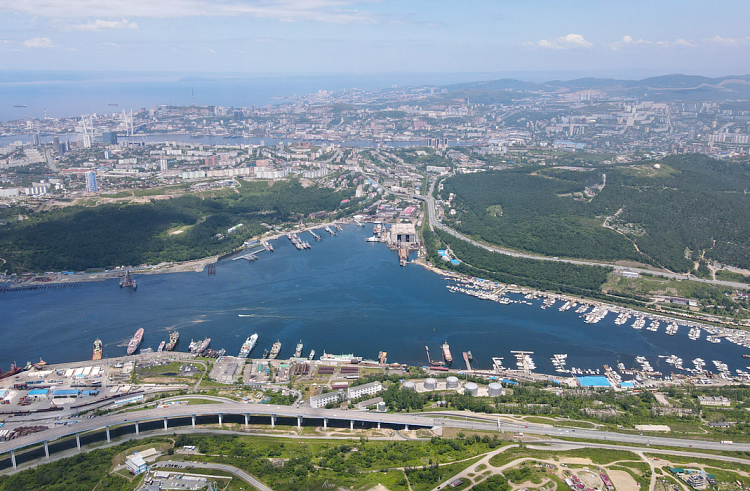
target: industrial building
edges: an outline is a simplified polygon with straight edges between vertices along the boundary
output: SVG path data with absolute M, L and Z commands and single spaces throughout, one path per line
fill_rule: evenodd
M 325 393 L 315 396 L 310 396 L 310 408 L 325 408 L 328 404 L 338 402 L 343 400 L 343 391 L 336 391 L 332 392 Z
M 415 245 L 418 241 L 416 230 L 413 223 L 399 223 L 391 225 L 390 231 L 391 243 L 395 245 Z
M 347 397 L 350 399 L 357 399 L 363 396 L 368 395 L 373 395 L 377 394 L 383 390 L 382 383 L 378 381 L 358 386 L 348 388 L 347 393 Z

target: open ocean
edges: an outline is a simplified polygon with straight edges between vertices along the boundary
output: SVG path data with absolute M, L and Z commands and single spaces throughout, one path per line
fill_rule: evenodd
M 396 254 L 382 244 L 365 242 L 372 229 L 349 225 L 334 238 L 321 231 L 324 240 L 316 243 L 308 232 L 300 235 L 312 245 L 312 250 L 297 251 L 285 237 L 273 242 L 276 253 L 261 252 L 258 262 L 221 260 L 214 277 L 202 272 L 137 276 L 139 290 L 120 289 L 117 281 L 86 283 L 75 289 L 6 293 L 0 294 L 0 338 L 0 367 L 6 369 L 11 362 L 37 361 L 40 356 L 51 363 L 90 359 L 94 338 L 102 338 L 105 358 L 125 355 L 127 341 L 140 326 L 146 329 L 142 346 L 156 348 L 171 329 L 178 329 L 181 335 L 177 350 L 185 352 L 191 339 L 212 338 L 211 347 L 236 356 L 245 338 L 256 331 L 260 338 L 254 356 L 258 357 L 278 339 L 282 342 L 281 359 L 291 356 L 300 338 L 305 344 L 304 356 L 315 348 L 316 358 L 326 352 L 335 354 L 350 353 L 374 360 L 380 350 L 388 351 L 388 361 L 418 365 L 426 364 L 425 345 L 438 357 L 440 344 L 447 340 L 454 356 L 454 367 L 463 367 L 461 351 L 472 350 L 479 368 L 491 368 L 491 357 L 505 357 L 505 367 L 515 367 L 512 350 L 532 351 L 539 372 L 554 373 L 550 358 L 555 353 L 568 353 L 568 366 L 596 369 L 622 361 L 629 368 L 636 366 L 635 356 L 644 355 L 655 368 L 669 374 L 672 368 L 657 356 L 674 354 L 684 359 L 684 367 L 692 367 L 690 360 L 697 357 L 705 359 L 709 370 L 714 370 L 711 360 L 723 360 L 732 370 L 746 366 L 741 356 L 746 350 L 725 341 L 715 345 L 705 341 L 705 331 L 697 342 L 688 340 L 688 328 L 681 326 L 676 336 L 666 336 L 664 322 L 656 333 L 631 329 L 632 320 L 623 326 L 615 326 L 613 312 L 598 324 L 586 325 L 573 310 L 558 312 L 561 303 L 542 311 L 539 299 L 531 306 L 520 304 L 503 305 L 448 291 L 443 278 L 417 265 L 399 266 Z

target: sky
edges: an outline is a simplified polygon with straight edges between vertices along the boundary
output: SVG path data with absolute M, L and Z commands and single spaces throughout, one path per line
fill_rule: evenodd
M 562 71 L 582 74 L 675 73 L 715 76 L 750 73 L 750 2 L 746 0 L 725 0 L 719 5 L 700 0 L 372 0 L 0 0 L 0 70 L 96 70 L 279 74 L 315 74 L 412 72 L 419 73 L 491 72 L 496 73 Z

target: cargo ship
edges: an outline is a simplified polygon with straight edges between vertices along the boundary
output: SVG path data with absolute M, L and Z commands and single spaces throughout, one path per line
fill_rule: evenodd
M 94 343 L 93 348 L 93 354 L 92 359 L 93 361 L 97 361 L 102 359 L 103 347 L 102 341 L 101 340 L 97 338 Z
M 277 342 L 273 344 L 272 348 L 269 355 L 269 359 L 275 359 L 278 355 L 280 351 L 281 347 L 281 345 L 280 340 L 277 340 Z
M 446 340 L 443 345 L 441 347 L 443 355 L 444 360 L 447 366 L 451 364 L 453 359 L 451 354 L 449 345 L 448 344 Z
M 130 271 L 127 271 L 125 277 L 124 276 L 120 282 L 120 287 L 123 288 L 131 288 L 131 286 L 134 291 L 137 289 L 137 281 L 130 276 Z
M 750 359 L 750 354 L 743 354 L 742 357 L 746 359 Z
M 201 354 L 207 349 L 210 344 L 211 338 L 206 337 L 201 343 L 195 342 L 191 342 L 191 347 L 190 349 L 192 353 L 197 354 Z
M 294 357 L 298 357 L 297 358 L 301 357 L 302 352 L 303 350 L 303 346 L 304 346 L 301 340 L 300 341 L 296 346 Z
M 386 364 L 387 362 L 387 352 L 385 351 L 380 351 L 378 355 L 378 360 L 380 364 Z
M 127 351 L 127 355 L 132 355 L 137 350 L 141 343 L 144 332 L 144 328 L 139 328 L 136 332 L 134 336 L 128 344 Z
M 157 352 L 161 352 L 163 351 L 166 344 L 166 341 L 162 340 L 160 344 L 157 349 Z
M 311 350 L 309 356 L 308 355 L 308 360 L 313 360 L 313 359 L 315 355 L 315 349 Z
M 241 358 L 248 358 L 249 355 L 255 347 L 258 339 L 258 334 L 254 333 L 246 339 L 242 346 L 238 356 Z
M 10 377 L 17 374 L 23 370 L 14 363 L 11 365 L 9 370 L 5 372 L 4 373 L 0 372 L 0 380 L 3 379 Z
M 169 335 L 169 342 L 166 344 L 165 349 L 167 351 L 173 351 L 179 339 L 179 332 L 177 331 L 172 331 Z

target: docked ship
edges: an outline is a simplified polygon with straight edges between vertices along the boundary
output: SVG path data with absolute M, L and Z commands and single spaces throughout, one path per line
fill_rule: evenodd
M 144 332 L 144 328 L 139 328 L 133 337 L 128 344 L 127 351 L 127 355 L 132 355 L 137 350 L 141 343 Z
M 201 343 L 195 342 L 191 342 L 191 352 L 195 354 L 201 354 L 207 349 L 211 342 L 211 338 L 206 337 Z
M 385 351 L 380 351 L 378 355 L 378 359 L 379 363 L 384 364 L 386 364 L 387 360 L 387 352 Z
M 125 275 L 121 280 L 120 283 L 120 287 L 123 288 L 131 288 L 135 291 L 137 288 L 137 281 L 130 276 L 130 271 L 128 270 Z
M 304 346 L 301 340 L 300 341 L 296 346 L 294 357 L 298 358 L 301 357 L 302 352 L 303 350 L 303 346 Z
M 447 365 L 450 365 L 452 362 L 452 355 L 450 351 L 450 348 L 446 340 L 441 347 L 443 355 L 444 360 Z
M 164 349 L 167 351 L 173 351 L 179 339 L 179 332 L 177 331 L 172 331 L 169 335 L 169 342 L 166 344 Z
M 162 340 L 160 344 L 157 349 L 157 352 L 163 352 L 164 349 L 166 344 L 166 341 Z
M 269 354 L 269 359 L 275 359 L 278 355 L 280 351 L 281 347 L 281 345 L 280 340 L 277 340 L 277 342 L 273 344 L 272 348 Z
M 102 359 L 103 347 L 102 341 L 101 340 L 97 338 L 94 343 L 93 348 L 93 353 L 92 360 L 97 361 Z
M 246 339 L 242 346 L 238 356 L 241 358 L 247 358 L 252 351 L 255 347 L 257 343 L 258 338 L 258 334 L 254 333 Z
M 312 349 L 309 354 L 308 359 L 309 360 L 313 360 L 313 359 L 315 355 L 315 351 L 316 350 Z
M 321 354 L 320 360 L 323 361 L 344 362 L 353 363 L 358 363 L 363 359 L 360 357 L 356 357 L 352 354 L 344 354 L 338 355 L 326 353 L 325 350 L 322 356 Z
M 10 365 L 10 369 L 4 373 L 0 372 L 0 380 L 10 377 L 17 374 L 23 370 L 14 363 Z

